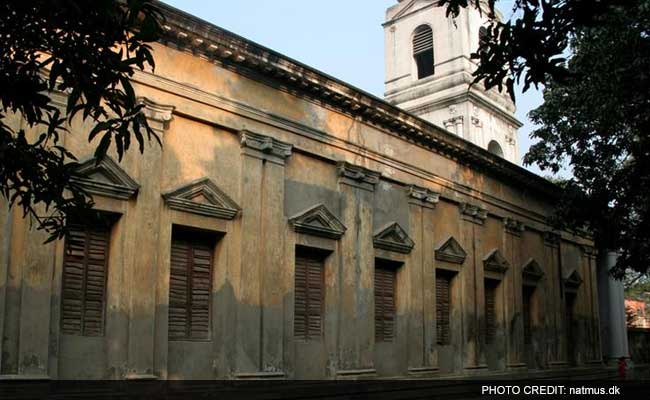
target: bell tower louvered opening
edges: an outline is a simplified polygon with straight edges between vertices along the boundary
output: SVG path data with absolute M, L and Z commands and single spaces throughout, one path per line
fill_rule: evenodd
M 431 27 L 427 25 L 421 25 L 414 31 L 413 40 L 413 56 L 416 64 L 418 79 L 422 79 L 434 75 L 434 62 L 433 39 L 433 33 Z

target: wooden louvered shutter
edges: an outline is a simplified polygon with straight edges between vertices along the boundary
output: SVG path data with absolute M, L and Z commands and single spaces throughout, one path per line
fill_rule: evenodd
M 496 284 L 491 281 L 486 281 L 484 290 L 485 294 L 485 339 L 486 343 L 493 343 L 496 336 Z
M 565 308 L 566 324 L 566 328 L 567 340 L 570 345 L 574 343 L 574 316 L 575 294 L 565 293 Z
M 434 74 L 434 61 L 433 38 L 433 33 L 431 28 L 426 25 L 422 25 L 415 30 L 413 37 L 413 54 L 416 64 L 418 72 L 418 79 L 422 79 Z
M 532 322 L 531 305 L 532 295 L 535 288 L 528 286 L 523 286 L 523 312 L 524 334 L 524 343 L 528 344 L 532 343 Z
M 63 267 L 63 275 L 61 327 L 63 333 L 68 334 L 88 336 L 102 336 L 104 332 L 105 308 L 105 299 L 110 231 L 107 225 L 99 224 L 95 226 L 73 223 L 68 226 L 69 230 L 66 239 Z
M 446 345 L 450 343 L 450 293 L 451 275 L 440 273 L 436 275 L 436 319 L 437 341 L 438 344 Z
M 375 338 L 377 342 L 383 341 L 388 342 L 392 341 L 394 336 L 395 312 L 395 290 L 396 270 L 393 268 L 387 268 L 378 263 L 375 267 L 375 277 L 374 281 L 375 287 Z
M 192 238 L 190 233 L 182 237 L 175 237 L 172 242 L 171 257 L 169 312 L 169 339 L 206 340 L 210 338 L 210 307 L 213 255 L 213 242 L 202 238 Z
M 432 50 L 433 46 L 433 33 L 431 28 L 426 25 L 422 25 L 415 30 L 413 37 L 413 53 L 417 54 Z
M 307 340 L 320 338 L 322 334 L 323 307 L 324 263 L 322 258 L 315 255 L 305 254 L 308 252 L 304 251 L 296 255 L 295 266 L 295 289 L 294 312 L 294 337 L 297 339 Z

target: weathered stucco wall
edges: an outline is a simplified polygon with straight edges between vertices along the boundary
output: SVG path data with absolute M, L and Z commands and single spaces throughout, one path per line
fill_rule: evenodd
M 73 336 L 60 333 L 61 283 L 64 241 L 43 245 L 44 235 L 34 230 L 18 211 L 0 207 L 0 375 L 61 378 L 341 378 L 379 376 L 431 376 L 435 374 L 477 374 L 492 370 L 542 369 L 569 364 L 582 365 L 600 361 L 594 260 L 588 250 L 589 242 L 566 233 L 553 234 L 543 220 L 554 204 L 534 190 L 517 185 L 408 141 L 381 128 L 259 80 L 246 78 L 230 65 L 217 64 L 187 52 L 155 44 L 156 72 L 135 75 L 137 94 L 147 99 L 146 113 L 163 142 L 162 149 L 152 142 L 142 156 L 132 149 L 118 165 L 141 186 L 136 197 L 126 200 L 95 196 L 96 208 L 119 215 L 111 231 L 107 284 L 105 333 L 100 337 Z M 211 299 L 211 327 L 208 341 L 169 341 L 168 322 L 171 231 L 184 227 L 210 231 L 216 239 Z M 302 341 L 293 338 L 295 246 L 318 249 L 325 255 L 324 318 L 322 340 Z M 242 209 L 232 221 L 170 208 L 161 195 L 206 177 Z M 398 262 L 395 337 L 392 342 L 374 343 L 374 265 L 376 257 Z M 294 231 L 290 219 L 321 203 L 347 228 L 339 239 L 317 237 Z M 436 344 L 435 270 L 453 268 L 450 344 Z M 522 268 L 532 258 L 543 268 L 533 296 L 533 342 L 524 344 L 522 314 Z M 484 337 L 484 279 L 489 275 L 497 281 L 498 340 L 488 346 Z M 415 243 L 407 254 L 374 248 L 373 239 L 378 230 L 395 221 Z M 565 282 L 576 270 L 581 281 L 576 287 L 575 330 L 581 339 L 572 345 L 566 341 Z M 85 137 L 90 126 L 76 123 L 63 143 L 81 159 L 90 158 L 94 150 Z M 452 236 L 467 254 L 462 264 L 446 265 L 434 252 Z M 485 270 L 486 258 L 496 248 L 509 265 L 498 277 Z

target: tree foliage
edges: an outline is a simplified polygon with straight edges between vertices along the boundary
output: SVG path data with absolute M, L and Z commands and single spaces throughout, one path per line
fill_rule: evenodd
M 25 0 L 2 2 L 0 6 L 0 166 L 0 192 L 11 206 L 17 205 L 54 239 L 63 235 L 66 214 L 90 209 L 93 200 L 73 181 L 76 157 L 62 145 L 63 137 L 70 134 L 66 128 L 75 117 L 92 121 L 94 127 L 88 134 L 88 141 L 98 140 L 95 156 L 100 160 L 114 144 L 120 159 L 135 137 L 142 153 L 146 141 L 158 139 L 144 117 L 129 79 L 137 69 L 154 68 L 154 60 L 148 43 L 156 39 L 162 17 L 149 0 L 102 0 L 86 1 L 64 0 Z M 62 108 L 55 105 L 48 93 L 63 92 L 67 97 L 67 104 Z M 18 126 L 7 122 L 11 113 L 21 116 L 23 123 Z
M 614 7 L 601 19 L 599 24 L 579 31 L 572 41 L 573 54 L 568 64 L 569 77 L 560 82 L 551 79 L 544 92 L 544 104 L 530 114 L 532 121 L 541 126 L 531 134 L 540 141 L 532 146 L 524 161 L 537 164 L 542 168 L 557 171 L 565 162 L 571 166 L 573 177 L 569 182 L 560 216 L 566 226 L 587 226 L 600 249 L 621 250 L 618 268 L 619 275 L 627 268 L 645 272 L 650 265 L 650 108 L 650 0 L 630 0 L 628 5 Z
M 624 276 L 623 282 L 625 289 L 626 298 L 629 298 L 639 300 L 650 301 L 650 277 L 648 274 L 636 272 L 629 272 Z
M 488 38 L 473 56 L 480 62 L 474 78 L 489 88 L 506 86 L 514 97 L 514 82 L 522 82 L 525 91 L 532 85 L 544 85 L 544 104 L 530 114 L 532 121 L 539 126 L 530 136 L 539 140 L 524 157 L 525 164 L 536 164 L 542 169 L 557 173 L 562 167 L 569 166 L 574 176 L 563 183 L 564 194 L 553 220 L 559 228 L 585 228 L 592 233 L 598 249 L 620 251 L 621 255 L 614 273 L 621 278 L 627 269 L 646 272 L 650 266 L 650 53 L 650 0 L 515 0 L 513 18 L 505 21 L 492 20 L 488 32 Z M 448 12 L 454 16 L 469 3 L 486 3 L 480 0 L 441 0 L 448 5 Z M 488 12 L 494 16 L 494 1 L 489 1 Z
M 502 20 L 497 17 L 496 6 L 498 0 L 439 0 L 439 4 L 447 7 L 447 16 L 457 17 L 463 8 L 473 6 L 485 11 L 490 20 L 485 39 L 472 57 L 478 61 L 478 67 L 474 74 L 476 82 L 481 82 L 488 88 L 497 87 L 500 91 L 506 89 L 514 100 L 516 83 L 522 83 L 525 91 L 532 87 L 547 83 L 549 79 L 562 81 L 570 74 L 566 65 L 566 58 L 571 39 L 581 30 L 598 25 L 614 6 L 629 4 L 628 0 L 514 0 L 512 8 L 512 18 Z

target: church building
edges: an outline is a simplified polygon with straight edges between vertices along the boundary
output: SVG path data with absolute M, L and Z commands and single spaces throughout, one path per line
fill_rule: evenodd
M 142 154 L 131 150 L 120 163 L 114 153 L 97 163 L 86 134 L 93 126 L 74 121 L 62 144 L 82 161 L 77 182 L 92 194 L 99 218 L 69 218 L 70 232 L 64 240 L 43 244 L 47 235 L 32 228 L 18 209 L 0 208 L 0 377 L 51 379 L 333 379 L 481 377 L 508 374 L 535 377 L 601 368 L 617 330 L 600 331 L 604 323 L 618 316 L 603 312 L 599 304 L 614 298 L 600 289 L 596 257 L 590 237 L 552 229 L 546 222 L 560 196 L 559 187 L 519 166 L 516 108 L 507 94 L 470 85 L 475 64 L 469 56 L 478 47 L 487 15 L 470 7 L 452 21 L 434 0 L 402 0 L 387 10 L 385 23 L 386 99 L 377 98 L 312 68 L 163 3 L 157 3 L 165 18 L 163 39 L 153 44 L 156 72 L 137 72 L 132 79 L 149 122 L 161 138 L 162 146 L 151 143 Z M 64 108 L 66 95 L 52 92 L 52 99 Z

